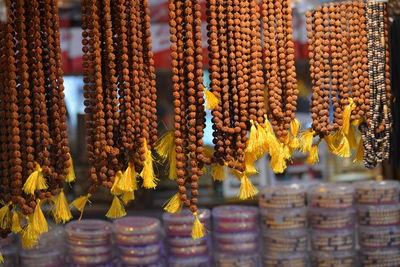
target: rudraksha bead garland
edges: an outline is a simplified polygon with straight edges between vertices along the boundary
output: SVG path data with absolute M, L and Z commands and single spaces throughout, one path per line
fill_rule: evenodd
M 64 181 L 72 182 L 74 177 L 67 139 L 66 112 L 61 65 L 61 55 L 59 33 L 59 23 L 57 1 L 53 0 L 41 1 L 7 0 L 7 22 L 2 27 L 0 55 L 3 69 L 0 82 L 2 87 L 0 111 L 2 122 L 0 134 L 2 143 L 0 152 L 2 163 L 1 182 L 2 180 L 1 195 L 3 206 L 0 210 L 0 223 L 3 233 L 12 232 L 22 232 L 23 246 L 30 246 L 34 245 L 42 232 L 47 232 L 47 223 L 41 210 L 41 205 L 47 200 L 54 203 L 53 214 L 55 221 L 64 223 L 72 218 L 67 201 L 63 192 Z M 28 22 L 32 22 L 32 26 L 27 26 Z M 20 220 L 23 216 L 27 220 Z
M 189 0 L 182 1 L 174 0 L 169 0 L 170 33 L 172 63 L 173 99 L 174 109 L 175 114 L 174 121 L 175 126 L 174 135 L 176 167 L 176 180 L 179 192 L 165 205 L 165 210 L 172 213 L 180 211 L 183 205 L 189 208 L 195 218 L 192 231 L 192 238 L 199 238 L 205 236 L 205 230 L 198 217 L 198 181 L 203 174 L 203 166 L 206 160 L 204 153 L 203 142 L 204 129 L 205 125 L 204 96 L 202 64 L 201 31 L 201 25 L 200 0 L 193 1 Z M 187 187 L 190 186 L 191 192 L 191 198 L 187 194 Z
M 116 1 L 104 0 L 83 0 L 82 5 L 82 27 L 84 87 L 88 160 L 90 165 L 88 194 L 73 201 L 72 205 L 82 213 L 85 206 L 89 199 L 101 185 L 109 189 L 114 196 L 111 206 L 106 215 L 111 218 L 116 218 L 126 215 L 123 205 L 134 199 L 134 191 L 138 189 L 137 178 L 141 176 L 143 188 L 156 188 L 157 180 L 153 169 L 152 150 L 157 140 L 157 130 L 155 74 L 154 63 L 151 43 L 148 2 L 136 0 L 120 0 Z
M 363 122 L 367 122 L 370 108 L 370 94 L 368 74 L 368 54 L 365 8 L 365 4 L 357 1 L 352 1 L 318 7 L 311 12 L 306 12 L 311 76 L 313 88 L 311 111 L 313 121 L 311 129 L 307 130 L 301 137 L 301 149 L 303 153 L 310 152 L 307 162 L 312 164 L 318 162 L 318 146 L 322 139 L 327 142 L 330 152 L 342 157 L 351 157 L 351 149 L 357 149 L 355 160 L 359 160 L 362 155 L 362 144 L 356 133 L 358 126 Z M 329 118 L 331 111 L 333 115 L 333 123 Z M 312 141 L 315 136 L 320 138 L 315 142 Z
M 389 58 L 389 50 L 387 12 L 387 3 L 367 3 L 367 20 L 368 42 L 368 57 L 369 77 L 371 90 L 369 99 L 371 104 L 369 123 L 362 124 L 361 128 L 362 132 L 364 154 L 364 165 L 368 168 L 374 168 L 380 162 L 389 158 L 389 154 L 391 141 L 391 129 L 392 125 L 391 104 Z
M 295 117 L 295 113 L 297 109 L 297 100 L 299 92 L 297 88 L 297 82 L 295 69 L 292 18 L 292 10 L 290 4 L 290 0 L 281 0 L 277 1 L 267 0 L 262 0 L 262 14 L 264 38 L 265 58 L 264 73 L 265 71 L 265 84 L 268 94 L 268 116 L 271 121 L 273 129 L 279 141 L 279 146 L 270 146 L 269 151 L 271 155 L 271 167 L 274 172 L 281 173 L 286 169 L 286 162 L 299 145 L 297 137 L 300 125 L 299 121 Z

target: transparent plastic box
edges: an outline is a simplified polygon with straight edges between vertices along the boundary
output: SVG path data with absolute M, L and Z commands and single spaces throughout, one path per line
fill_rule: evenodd
M 361 226 L 358 230 L 358 238 L 360 247 L 369 249 L 374 248 L 391 248 L 395 247 L 400 248 L 400 226 L 387 226 L 383 227 L 367 226 Z
M 264 209 L 260 211 L 261 223 L 261 227 L 263 231 L 270 229 L 282 230 L 286 230 L 299 228 L 303 228 L 307 227 L 307 210 L 304 206 L 304 208 L 292 209 Z
M 86 219 L 88 220 L 74 221 L 67 224 L 65 228 L 67 237 L 67 243 L 70 245 L 95 246 L 110 245 L 112 233 L 112 224 L 102 220 L 98 220 Z
M 189 210 L 185 209 L 178 213 L 163 213 L 163 220 L 164 224 L 165 232 L 167 236 L 191 236 L 192 226 L 193 226 L 194 218 L 192 214 Z M 211 214 L 210 210 L 206 209 L 199 209 L 198 214 L 199 219 L 203 224 L 205 228 L 209 231 L 211 230 L 211 224 L 210 217 L 211 219 Z
M 343 230 L 328 231 L 324 230 L 315 230 L 311 231 L 311 246 L 312 250 L 328 252 L 345 251 L 353 250 L 355 247 L 355 235 L 353 229 L 345 229 Z
M 335 267 L 352 267 L 357 266 L 357 260 L 356 253 L 353 251 L 331 252 L 316 252 L 314 251 L 310 253 L 311 265 L 311 266 L 316 267 L 328 267 L 326 266 Z
M 262 262 L 262 266 L 265 267 L 308 267 L 309 265 L 309 257 L 307 252 L 296 252 L 292 253 L 280 252 L 273 252 L 267 251 L 261 256 L 263 257 Z
M 331 209 L 338 209 L 349 208 L 353 207 L 354 201 L 354 188 L 351 184 L 335 183 L 333 184 L 324 183 L 311 186 L 307 192 L 308 202 L 309 206 L 312 207 Z
M 308 245 L 308 232 L 306 228 L 301 229 L 287 230 L 284 231 L 280 230 L 270 230 L 263 232 L 263 246 L 264 250 L 263 251 L 266 256 L 269 252 L 306 252 Z
M 282 185 L 274 185 L 263 188 L 260 193 L 259 201 L 259 205 L 260 209 L 269 208 L 275 208 L 279 209 L 290 208 L 298 208 L 305 207 L 306 203 L 306 189 L 304 185 L 298 184 L 284 184 Z
M 394 204 L 399 202 L 400 186 L 400 182 L 391 180 L 379 181 L 369 180 L 371 181 L 362 181 L 354 183 L 355 191 L 355 198 L 357 203 L 362 204 Z
M 215 207 L 212 211 L 214 232 L 239 232 L 258 231 L 259 217 L 259 213 L 258 208 L 249 206 L 233 205 L 226 205 L 224 206 Z
M 334 209 L 310 208 L 308 211 L 308 221 L 309 227 L 313 229 L 330 230 L 338 230 L 342 229 L 353 228 L 355 225 L 356 218 L 355 220 L 356 209 L 352 208 L 342 209 L 338 210 Z
M 230 254 L 216 253 L 214 256 L 215 267 L 258 267 L 260 264 L 260 258 L 259 254 L 239 255 L 241 254 L 234 255 Z
M 249 232 L 243 233 L 239 232 L 237 233 L 214 233 L 214 243 L 215 251 L 226 254 L 253 254 L 259 252 L 259 234 L 256 232 Z
M 199 239 L 194 239 L 191 237 L 182 237 L 176 236 L 178 237 L 169 237 L 166 241 L 166 249 L 168 256 L 177 258 L 184 257 L 191 257 L 208 256 L 211 251 L 211 240 L 209 236 L 204 237 Z
M 114 221 L 113 225 L 116 243 L 120 245 L 129 246 L 141 246 L 155 244 L 159 243 L 160 239 L 161 228 L 161 224 L 159 220 L 154 218 L 146 217 L 123 217 L 125 218 L 118 219 Z
M 361 205 L 361 204 L 357 206 L 357 217 L 359 225 L 374 226 L 385 226 L 396 225 L 400 224 L 400 204 L 386 205 Z
M 385 266 L 395 267 L 400 266 L 400 249 L 378 249 L 370 250 L 364 249 L 360 251 L 360 262 L 361 266 L 362 266 L 387 267 Z
M 182 258 L 177 258 L 169 257 L 168 260 L 167 266 L 170 267 L 212 267 L 211 258 L 207 256 L 208 257 L 202 257 Z

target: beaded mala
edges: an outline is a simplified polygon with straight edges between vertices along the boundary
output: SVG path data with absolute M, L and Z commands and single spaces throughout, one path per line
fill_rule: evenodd
M 176 167 L 176 177 L 171 177 L 176 179 L 178 186 L 178 193 L 169 200 L 164 209 L 172 213 L 180 211 L 183 205 L 189 208 L 194 217 L 194 222 L 192 232 L 192 238 L 202 238 L 205 234 L 204 228 L 198 217 L 198 181 L 203 174 L 203 165 L 207 161 L 204 154 L 203 141 L 205 122 L 204 98 L 205 90 L 203 87 L 201 27 L 200 0 L 193 1 L 189 0 L 182 1 L 170 0 L 169 7 L 172 59 L 173 102 L 175 115 L 174 120 L 174 124 L 175 128 L 173 137 L 175 152 L 170 156 L 175 156 L 174 165 L 171 164 L 170 168 Z M 191 198 L 187 194 L 187 187 L 190 187 Z M 161 156 L 160 149 L 157 150 Z
M 155 188 L 157 179 L 154 173 L 151 151 L 154 147 L 157 140 L 157 129 L 155 73 L 150 34 L 149 10 L 147 1 L 131 0 L 120 0 L 116 1 L 104 0 L 83 0 L 82 5 L 82 39 L 83 49 L 84 87 L 88 157 L 90 166 L 88 194 L 73 201 L 72 205 L 82 212 L 88 200 L 100 185 L 108 188 L 114 196 L 111 206 L 106 216 L 112 218 L 122 217 L 126 214 L 123 205 L 134 199 L 134 191 L 138 188 L 137 177 L 142 177 L 142 186 L 146 188 Z
M 370 97 L 370 103 L 371 109 L 369 115 L 369 122 L 361 125 L 364 154 L 364 165 L 368 168 L 374 168 L 380 162 L 389 158 L 390 145 L 391 141 L 391 125 L 392 127 L 390 80 L 389 59 L 389 48 L 387 18 L 387 3 L 374 3 L 372 2 L 367 4 L 367 8 L 368 54 L 369 79 L 371 88 Z
M 349 157 L 352 149 L 357 149 L 356 158 L 358 159 L 359 151 L 363 144 L 358 139 L 354 128 L 367 119 L 370 106 L 369 98 L 370 94 L 368 75 L 368 60 L 366 56 L 368 52 L 366 30 L 365 3 L 356 1 L 345 3 L 333 4 L 316 8 L 311 12 L 306 12 L 310 63 L 310 68 L 313 90 L 311 105 L 312 127 L 301 136 L 301 152 L 309 152 L 308 163 L 314 163 L 318 161 L 318 145 L 323 138 L 327 143 L 330 152 L 342 157 Z M 313 145 L 313 136 L 318 136 L 319 140 Z M 329 120 L 332 111 L 333 121 Z
M 59 34 L 59 23 L 57 1 L 53 0 L 43 1 L 8 0 L 6 3 L 8 16 L 6 25 L 2 25 L 1 46 L 1 64 L 5 71 L 1 75 L 1 85 L 2 89 L 0 111 L 3 124 L 0 131 L 2 144 L 0 153 L 2 163 L 1 182 L 2 180 L 1 194 L 3 206 L 0 210 L 0 225 L 3 232 L 22 232 L 23 246 L 29 247 L 35 244 L 41 233 L 48 231 L 47 222 L 41 210 L 41 204 L 47 200 L 53 203 L 54 207 L 52 211 L 55 221 L 65 223 L 72 218 L 65 195 L 62 190 L 64 186 L 64 181 L 72 182 L 74 177 L 67 139 L 66 110 L 64 99 Z M 32 22 L 33 26 L 27 26 L 28 22 Z M 19 220 L 23 215 L 26 220 Z
M 294 60 L 294 50 L 292 20 L 292 11 L 290 5 L 290 1 L 286 0 L 275 1 L 269 0 L 262 0 L 262 13 L 265 53 L 265 63 L 264 67 L 266 86 L 268 94 L 268 116 L 271 121 L 274 132 L 278 138 L 279 144 L 270 150 L 271 158 L 271 167 L 275 173 L 282 173 L 286 167 L 286 162 L 299 145 L 297 138 L 300 123 L 295 117 L 297 106 L 298 91 Z

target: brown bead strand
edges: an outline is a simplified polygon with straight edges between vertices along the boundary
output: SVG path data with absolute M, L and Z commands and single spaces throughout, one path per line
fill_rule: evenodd
M 358 106 L 360 94 L 359 78 L 358 80 L 359 75 L 358 71 L 361 70 L 359 64 L 361 60 L 361 56 L 359 48 L 360 48 L 359 29 L 359 13 L 358 15 L 359 10 L 358 3 L 353 7 L 353 19 L 350 19 L 349 24 L 350 37 L 351 63 L 350 61 L 351 67 L 351 85 L 352 97 L 354 101 Z M 356 118 L 357 106 L 356 109 L 352 111 L 351 119 L 353 120 Z
M 361 8 L 359 9 L 360 17 L 360 29 L 361 51 L 361 56 L 362 60 L 361 65 L 362 75 L 359 76 L 360 82 L 360 96 L 358 108 L 358 113 L 360 118 L 368 118 L 370 109 L 370 92 L 368 76 L 368 44 L 366 26 L 366 7 L 363 2 Z
M 345 101 L 344 92 L 349 90 L 349 74 L 351 66 L 350 63 L 351 54 L 350 47 L 350 38 L 347 26 L 349 21 L 352 17 L 352 13 L 351 11 L 352 7 L 344 4 L 340 5 L 341 25 L 342 38 L 343 72 L 340 80 L 339 78 L 339 88 L 338 86 L 339 91 L 338 96 L 339 94 L 339 105 L 335 109 L 334 115 L 336 119 L 337 126 L 334 128 L 340 128 L 343 124 L 343 118 L 342 113 L 345 106 Z
M 16 19 L 11 11 L 8 14 L 8 24 L 6 28 L 6 50 L 7 60 L 6 73 L 7 73 L 6 91 L 8 107 L 10 117 L 8 131 L 8 152 L 9 154 L 8 159 L 10 170 L 9 175 L 11 179 L 11 194 L 13 203 L 17 203 L 17 199 L 22 195 L 22 183 L 15 183 L 18 181 L 22 181 L 22 165 L 20 149 L 19 124 L 17 83 L 16 82 L 17 75 L 16 71 L 14 47 L 13 41 L 15 37 L 13 33 L 13 29 Z M 33 209 L 27 206 L 23 206 L 22 211 L 27 214 L 33 212 Z M 11 10 L 11 5 L 10 0 L 6 0 L 7 10 Z M 31 206 L 35 207 L 36 203 L 33 203 Z
M 171 35 L 170 39 L 171 43 L 172 71 L 173 93 L 175 112 L 175 136 L 176 154 L 177 182 L 180 195 L 180 200 L 183 201 L 186 206 L 190 206 L 190 202 L 187 198 L 185 185 L 187 172 L 185 167 L 186 160 L 182 145 L 187 140 L 183 140 L 181 125 L 185 122 L 181 120 L 186 117 L 182 116 L 183 102 L 181 95 L 184 92 L 181 87 L 181 80 L 183 67 L 181 57 L 183 47 L 182 46 L 182 38 L 178 38 L 178 34 L 182 36 L 182 3 L 174 0 L 169 0 L 170 31 Z

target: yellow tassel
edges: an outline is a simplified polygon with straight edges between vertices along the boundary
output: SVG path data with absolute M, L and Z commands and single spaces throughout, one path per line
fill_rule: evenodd
M 284 144 L 280 144 L 279 148 L 278 149 L 275 153 L 271 155 L 271 159 L 270 166 L 274 173 L 283 173 L 286 168 L 287 167 L 285 157 L 288 155 L 285 155 L 284 148 Z
M 336 149 L 335 143 L 337 143 L 334 140 L 334 135 L 330 134 L 325 136 L 324 135 L 324 139 L 327 144 L 328 148 L 328 151 L 333 154 Z
M 259 124 L 257 124 L 257 133 L 259 146 L 257 149 L 259 155 L 260 153 L 260 157 L 262 157 L 264 153 L 268 152 L 269 150 L 269 144 L 268 140 L 269 138 L 267 133 L 265 129 Z
M 178 193 L 177 193 L 167 201 L 163 206 L 164 210 L 168 212 L 169 213 L 179 213 L 181 210 L 183 206 L 183 203 L 180 198 L 180 194 Z
M 244 200 L 250 198 L 251 198 L 257 194 L 258 192 L 257 188 L 253 185 L 247 175 L 243 175 L 241 179 L 241 183 L 239 193 L 239 199 Z
M 0 263 L 4 263 L 4 258 L 1 252 L 0 254 Z
M 270 155 L 272 156 L 277 153 L 279 152 L 279 148 L 280 146 L 278 141 L 273 130 L 272 126 L 266 116 L 265 115 L 264 125 L 265 131 L 267 135 L 267 144 L 265 149 L 264 147 L 264 151 L 269 152 Z
M 144 155 L 145 157 L 144 166 L 142 170 L 141 174 L 140 174 L 143 180 L 143 187 L 148 189 L 153 188 L 157 186 L 156 182 L 158 181 L 154 173 L 153 165 L 153 161 L 151 152 L 148 148 L 146 139 L 144 139 L 143 147 L 145 151 Z
M 114 196 L 112 203 L 106 215 L 106 217 L 115 219 L 118 218 L 122 217 L 126 215 L 126 212 L 124 207 L 120 199 L 116 196 Z
M 65 180 L 67 183 L 71 183 L 75 181 L 76 179 L 75 173 L 74 169 L 72 156 L 68 153 L 69 157 L 70 157 L 69 161 L 70 165 L 68 173 L 65 179 Z
M 351 155 L 350 145 L 348 140 L 346 136 L 342 136 L 340 143 L 334 152 L 335 155 L 342 157 L 350 157 Z
M 12 217 L 11 230 L 13 233 L 17 233 L 22 231 L 22 229 L 20 223 L 20 218 L 18 213 L 14 211 L 13 213 L 12 211 Z
M 292 121 L 290 125 L 290 128 L 291 132 L 294 137 L 297 137 L 298 134 L 300 129 L 301 129 L 301 125 L 300 121 L 296 118 L 293 120 Z
M 230 171 L 233 172 L 231 173 L 235 175 L 238 180 L 240 180 L 243 175 L 244 174 L 235 169 L 231 169 L 230 167 Z
M 8 204 L 4 206 L 0 209 L 0 228 L 3 229 L 9 229 L 11 224 L 11 217 L 12 215 L 10 209 L 10 204 Z
M 176 153 L 175 148 L 171 153 L 171 155 L 169 161 L 169 174 L 168 178 L 171 180 L 175 180 L 177 177 L 176 160 Z
M 257 151 L 260 147 L 258 138 L 258 134 L 257 127 L 252 119 L 250 122 L 251 126 L 249 136 L 246 147 L 245 152 L 249 153 L 253 153 Z
M 292 137 L 289 142 L 288 144 L 289 150 L 290 148 L 290 152 L 291 156 L 300 146 L 300 143 L 298 138 L 296 137 Z
M 22 247 L 25 248 L 32 248 L 37 242 L 39 238 L 40 234 L 34 231 L 33 230 L 28 223 L 28 225 L 26 229 L 22 231 Z
M 135 199 L 134 191 L 130 192 L 127 192 L 123 193 L 122 198 L 122 202 L 123 200 L 124 205 L 126 205 L 131 201 Z
M 46 181 L 43 175 L 42 169 L 39 164 L 35 162 L 35 170 L 30 174 L 25 183 L 23 187 L 23 191 L 27 194 L 29 195 L 33 195 L 34 194 L 36 190 L 43 190 L 48 188 Z
M 169 131 L 163 135 L 158 141 L 154 149 L 157 153 L 162 159 L 164 161 L 166 161 L 170 156 L 172 151 L 175 151 L 175 144 L 174 131 Z
M 300 151 L 305 154 L 306 153 L 311 149 L 313 143 L 314 131 L 312 130 L 307 130 L 307 131 L 300 134 L 300 141 L 299 139 L 300 145 Z
M 215 181 L 224 181 L 226 178 L 226 170 L 225 166 L 218 164 L 211 164 L 211 175 Z
M 119 176 L 119 178 L 116 184 L 114 192 L 131 192 L 137 189 L 137 181 L 136 177 L 137 175 L 133 162 L 130 162 L 127 168 L 123 173 L 117 172 L 117 176 Z
M 206 109 L 211 110 L 212 110 L 218 105 L 219 101 L 217 97 L 211 92 L 208 90 L 204 88 L 204 91 L 206 100 Z
M 343 119 L 342 132 L 346 135 L 348 135 L 350 126 L 351 124 L 350 122 L 351 118 L 351 114 L 355 107 L 356 107 L 354 102 L 351 97 L 350 99 L 349 97 L 349 103 L 345 108 L 343 112 Z
M 257 159 L 256 156 L 257 156 L 256 153 L 253 153 L 245 152 L 244 158 L 245 168 L 245 173 L 248 175 L 252 175 L 257 173 L 257 169 L 255 168 L 254 164 Z
M 349 128 L 348 135 L 347 133 L 347 138 L 349 142 L 350 148 L 352 149 L 356 149 L 358 145 L 355 131 L 353 127 L 353 126 L 350 125 Z
M 55 201 L 55 208 L 53 212 L 53 215 L 56 223 L 65 223 L 72 219 L 72 216 L 64 191 L 61 191 Z
M 122 171 L 118 171 L 115 176 L 114 179 L 113 185 L 110 190 L 111 194 L 116 195 L 120 195 L 124 193 L 123 191 L 119 190 L 118 186 L 116 185 L 118 185 L 120 180 L 122 179 L 122 175 L 123 175 Z
M 291 156 L 290 149 L 288 145 L 283 145 L 283 154 L 282 156 L 284 160 L 287 160 L 291 158 Z
M 360 142 L 359 140 L 357 151 L 354 158 L 353 162 L 355 163 L 359 163 L 363 162 L 364 151 L 363 144 L 363 140 L 364 139 L 360 138 Z
M 30 222 L 29 220 L 29 224 L 31 224 L 32 229 L 39 234 L 44 233 L 48 231 L 48 226 L 47 221 L 42 211 L 41 206 L 41 202 L 42 201 L 38 200 L 33 214 L 32 214 Z
M 194 222 L 193 224 L 192 231 L 191 235 L 193 239 L 197 239 L 201 238 L 205 236 L 205 229 L 203 225 L 199 219 L 198 216 L 197 212 L 194 212 L 193 214 L 194 218 Z
M 79 221 L 82 218 L 84 209 L 88 201 L 90 203 L 89 197 L 90 199 L 91 195 L 92 194 L 87 194 L 87 195 L 79 197 L 73 201 L 70 205 L 71 206 L 75 207 L 79 212 L 80 210 L 80 214 Z
M 307 156 L 306 162 L 307 164 L 311 164 L 312 165 L 318 162 L 319 162 L 318 149 L 318 145 L 313 145 L 310 150 L 309 153 L 308 158 Z

